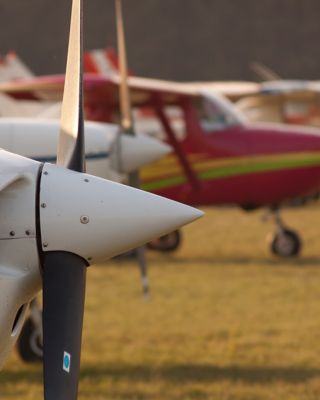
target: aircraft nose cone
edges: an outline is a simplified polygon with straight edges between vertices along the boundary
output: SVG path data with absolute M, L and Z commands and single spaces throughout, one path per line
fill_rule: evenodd
M 112 167 L 121 173 L 129 173 L 138 170 L 144 166 L 160 159 L 171 152 L 171 148 L 170 146 L 155 139 L 143 135 L 131 136 L 125 134 L 121 134 L 116 143 L 117 148 L 114 151 L 111 162 Z
M 146 192 L 88 175 L 76 173 L 50 164 L 46 164 L 41 180 L 40 212 L 41 232 L 43 247 L 43 251 L 67 251 L 81 256 L 90 263 L 109 258 L 128 250 L 139 246 L 155 238 L 170 232 L 202 216 L 202 212 L 193 208 Z

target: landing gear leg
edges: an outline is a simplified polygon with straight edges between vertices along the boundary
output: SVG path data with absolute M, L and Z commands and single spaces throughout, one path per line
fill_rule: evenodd
M 280 215 L 279 209 L 274 209 L 273 213 L 275 220 L 276 226 L 276 230 L 272 238 L 270 245 L 270 249 L 273 254 L 284 258 L 297 256 L 300 254 L 302 243 L 298 233 L 293 230 L 288 229 L 284 224 Z
M 30 304 L 30 316 L 26 321 L 22 330 L 19 338 L 17 344 L 17 349 L 18 353 L 23 361 L 30 363 L 38 362 L 42 361 L 43 353 L 43 344 L 42 321 L 42 312 L 38 303 L 34 298 Z

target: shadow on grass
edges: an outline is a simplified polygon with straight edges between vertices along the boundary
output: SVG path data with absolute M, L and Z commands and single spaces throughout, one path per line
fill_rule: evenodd
M 203 382 L 208 382 L 224 380 L 233 381 L 241 381 L 249 383 L 263 383 L 267 384 L 273 381 L 283 381 L 295 383 L 303 382 L 316 377 L 320 377 L 320 369 L 299 367 L 241 367 L 237 366 L 219 367 L 211 365 L 173 365 L 161 366 L 157 368 L 135 365 L 131 366 L 127 365 L 121 366 L 94 366 L 90 368 L 84 368 L 82 372 L 82 378 L 99 379 L 103 376 L 114 379 L 137 380 L 146 381 L 155 379 L 159 379 L 174 383 Z
M 254 257 L 215 257 L 165 257 L 165 260 L 172 265 L 176 264 L 177 265 L 193 265 L 212 264 L 213 266 L 226 265 L 239 266 L 248 265 L 272 266 L 279 267 L 283 266 L 290 267 L 320 267 L 320 257 L 312 257 L 290 258 Z
M 145 365 L 109 365 L 99 365 L 83 366 L 81 373 L 81 379 L 92 380 L 99 380 L 105 378 L 116 380 L 141 381 L 145 382 L 159 379 L 173 383 L 212 382 L 225 380 L 234 382 L 236 381 L 250 383 L 268 384 L 275 381 L 282 381 L 292 383 L 301 383 L 320 376 L 320 369 L 303 367 L 281 367 L 275 366 L 265 367 L 261 366 L 257 367 L 246 367 L 234 366 L 220 367 L 208 364 L 191 364 L 187 365 L 179 364 L 160 366 L 156 368 Z M 10 384 L 23 381 L 27 381 L 30 383 L 42 383 L 42 374 L 41 369 L 31 371 L 26 368 L 18 371 L 2 371 L 0 378 L 0 384 Z
M 149 258 L 149 263 L 169 263 L 171 268 L 172 265 L 205 265 L 210 264 L 214 266 L 226 266 L 230 265 L 234 266 L 253 265 L 282 267 L 280 266 L 293 267 L 320 267 L 320 257 L 316 256 L 304 257 L 293 257 L 283 258 L 270 256 L 260 257 L 247 255 L 233 256 L 225 256 L 220 255 L 216 258 L 214 255 L 204 256 L 190 256 L 174 255 L 176 253 L 160 254 L 154 255 Z M 121 258 L 113 260 L 104 265 L 100 265 L 98 266 L 104 268 L 109 265 L 114 266 L 132 267 L 132 265 L 136 266 L 136 261 L 134 257 L 121 257 Z
M 16 383 L 27 382 L 32 384 L 37 383 L 42 383 L 42 373 L 41 366 L 38 371 L 34 369 L 30 370 L 26 367 L 27 368 L 20 369 L 17 371 L 4 370 L 0 372 L 0 386 L 3 384 L 12 384 Z

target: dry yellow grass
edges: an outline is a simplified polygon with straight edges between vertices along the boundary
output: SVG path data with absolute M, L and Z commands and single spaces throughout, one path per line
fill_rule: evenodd
M 133 263 L 111 263 L 105 266 L 91 268 L 89 272 L 83 345 L 82 368 L 79 399 L 101 400 L 106 399 L 196 400 L 205 399 L 233 400 L 244 399 L 320 399 L 320 247 L 320 207 L 285 211 L 284 216 L 288 224 L 303 232 L 305 244 L 303 254 L 299 260 L 278 260 L 269 255 L 265 241 L 266 234 L 272 227 L 271 221 L 264 225 L 260 220 L 261 212 L 248 215 L 236 210 L 220 209 L 206 210 L 207 217 L 185 229 L 185 241 L 181 250 L 174 255 L 166 256 L 149 254 L 152 289 L 152 300 L 145 304 L 140 293 L 139 274 Z M 37 400 L 42 398 L 41 367 L 22 364 L 14 353 L 0 375 L 0 400 Z

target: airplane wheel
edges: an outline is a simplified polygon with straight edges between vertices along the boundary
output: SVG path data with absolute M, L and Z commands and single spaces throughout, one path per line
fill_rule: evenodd
M 155 251 L 164 252 L 171 252 L 177 250 L 181 244 L 182 238 L 181 232 L 177 230 L 171 233 L 170 233 L 152 241 L 147 244 L 147 248 Z
M 271 250 L 273 254 L 282 257 L 291 257 L 299 255 L 302 245 L 301 240 L 298 234 L 294 231 L 288 229 L 284 229 L 284 230 L 275 234 L 272 240 L 271 245 Z
M 30 363 L 41 362 L 43 355 L 43 350 L 40 338 L 35 328 L 33 321 L 29 317 L 25 323 L 23 327 L 17 343 L 17 347 L 18 353 L 23 361 Z

